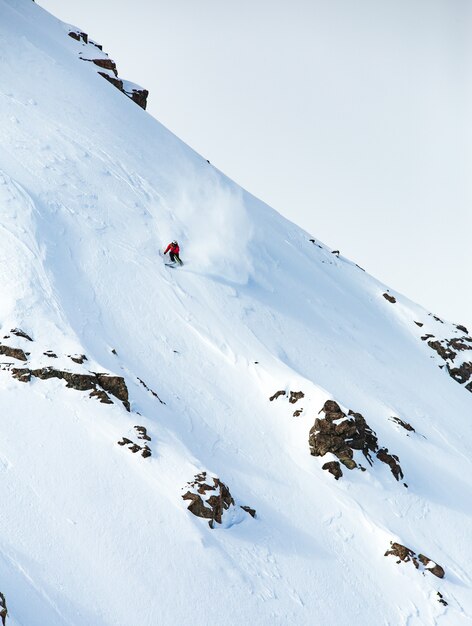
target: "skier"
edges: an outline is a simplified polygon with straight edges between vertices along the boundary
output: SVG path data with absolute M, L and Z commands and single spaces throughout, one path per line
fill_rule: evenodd
M 168 245 L 165 251 L 164 250 L 164 255 L 168 253 L 169 251 L 169 256 L 172 263 L 178 263 L 179 265 L 183 265 L 183 263 L 179 256 L 180 249 L 177 241 L 175 240 L 168 244 Z

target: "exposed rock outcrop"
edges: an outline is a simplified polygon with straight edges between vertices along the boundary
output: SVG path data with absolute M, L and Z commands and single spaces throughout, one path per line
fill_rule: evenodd
M 340 463 L 337 461 L 332 461 L 325 463 L 322 467 L 323 470 L 326 470 L 334 476 L 336 480 L 343 476 L 342 469 L 341 471 Z
M 18 328 L 11 329 L 11 333 L 17 336 L 25 339 L 31 342 L 33 342 L 33 340 L 27 333 L 22 330 Z
M 464 385 L 467 390 L 472 392 L 472 337 L 467 334 L 457 337 L 437 339 L 432 333 L 427 333 L 420 338 L 426 342 L 429 347 L 436 352 L 446 365 L 446 370 L 451 377 L 460 384 Z M 468 330 L 463 326 L 456 326 L 462 333 Z
M 207 472 L 202 472 L 194 477 L 193 481 L 187 483 L 188 490 L 181 496 L 185 500 L 189 500 L 188 510 L 196 516 L 209 520 L 209 524 L 210 528 L 214 528 L 215 522 L 221 524 L 223 520 L 223 515 L 231 509 L 237 508 L 246 512 L 255 518 L 256 510 L 248 506 L 237 506 L 227 486 L 217 477 L 213 476 L 207 480 Z
M 289 401 L 291 404 L 295 404 L 298 400 L 303 398 L 305 394 L 301 391 L 296 392 L 292 391 L 290 391 L 290 394 Z
M 88 34 L 78 29 L 74 29 L 69 31 L 68 35 L 82 45 L 84 52 L 79 52 L 79 58 L 84 61 L 91 62 L 103 71 L 96 72 L 142 108 L 146 109 L 149 91 L 133 83 L 124 80 L 119 77 L 116 63 L 105 54 L 101 45 L 89 39 Z
M 383 292 L 383 297 L 391 303 L 396 303 L 396 298 L 390 294 L 385 292 L 384 294 Z
M 361 451 L 369 464 L 373 465 L 373 457 L 388 465 L 397 481 L 403 478 L 403 473 L 397 456 L 389 453 L 386 447 L 379 448 L 377 435 L 368 425 L 362 414 L 351 411 L 346 415 L 335 401 L 327 400 L 320 412 L 324 412 L 325 418 L 316 418 L 315 422 L 309 433 L 309 443 L 311 455 L 323 457 L 327 453 L 333 454 L 347 468 L 352 470 L 356 468 L 365 469 L 354 460 L 354 451 Z M 342 474 L 333 461 L 325 464 L 322 468 L 329 471 L 338 479 Z
M 386 551 L 384 556 L 387 556 L 391 555 L 398 558 L 397 564 L 404 562 L 412 562 L 416 569 L 429 571 L 438 578 L 443 578 L 445 574 L 444 568 L 438 564 L 422 554 L 417 554 L 409 548 L 396 542 L 390 542 L 391 546 L 389 550 Z
M 25 362 L 28 360 L 27 355 L 21 348 L 15 348 L 7 346 L 0 344 L 0 355 L 4 355 L 11 358 Z
M 88 360 L 85 354 L 81 354 L 79 355 L 68 355 L 70 359 L 74 362 L 78 364 L 82 364 L 86 361 Z
M 6 604 L 6 600 L 4 594 L 0 592 L 0 617 L 2 625 L 3 626 L 7 625 L 6 624 L 6 619 L 8 615 L 7 605 Z
M 125 382 L 122 377 L 110 375 L 102 373 L 92 373 L 86 374 L 70 372 L 49 367 L 39 368 L 40 369 L 18 368 L 11 368 L 12 376 L 21 382 L 29 383 L 32 377 L 44 380 L 55 378 L 67 381 L 67 387 L 82 391 L 92 390 L 91 396 L 96 397 L 102 402 L 109 403 L 103 393 L 99 393 L 100 389 L 111 394 L 121 401 L 127 410 L 130 411 L 130 406 L 128 396 L 128 390 Z
M 393 416 L 389 419 L 396 423 L 406 430 L 410 432 L 416 432 L 414 427 L 410 424 L 404 421 L 397 417 Z
M 165 405 L 166 403 L 159 397 L 157 393 L 146 384 L 141 378 L 137 377 L 137 379 L 141 385 L 155 397 L 161 404 Z
M 147 444 L 141 445 L 134 442 L 130 439 L 126 437 L 122 437 L 122 440 L 117 442 L 119 446 L 126 446 L 130 451 L 134 453 L 141 452 L 141 456 L 144 458 L 149 458 L 152 454 L 151 448 Z M 146 427 L 141 426 L 137 425 L 133 427 L 136 430 L 138 439 L 145 440 L 151 442 L 151 437 L 147 433 Z

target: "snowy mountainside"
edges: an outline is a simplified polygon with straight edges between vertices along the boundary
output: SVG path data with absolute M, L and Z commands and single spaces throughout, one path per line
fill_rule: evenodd
M 385 286 L 237 186 L 96 73 L 91 63 L 81 62 L 67 27 L 29 0 L 0 0 L 0 265 L 2 285 L 0 304 L 0 473 L 3 513 L 0 519 L 0 612 L 9 626 L 207 625 L 268 624 L 452 625 L 472 623 L 471 562 L 471 414 L 472 340 L 464 327 L 445 322 Z M 185 267 L 174 270 L 163 265 L 158 250 L 175 238 L 180 242 Z

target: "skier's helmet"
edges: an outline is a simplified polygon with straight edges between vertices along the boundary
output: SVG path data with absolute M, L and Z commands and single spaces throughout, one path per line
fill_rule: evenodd
M 172 245 L 178 245 L 178 243 L 175 239 L 172 243 L 174 244 Z

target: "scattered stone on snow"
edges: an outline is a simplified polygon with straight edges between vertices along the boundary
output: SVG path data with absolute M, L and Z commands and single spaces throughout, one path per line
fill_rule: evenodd
M 396 298 L 388 293 L 386 291 L 384 294 L 383 292 L 383 297 L 391 303 L 396 303 Z
M 0 617 L 2 625 L 3 626 L 7 625 L 6 624 L 6 619 L 8 615 L 7 605 L 6 604 L 6 600 L 4 594 L 0 592 Z
M 402 427 L 406 430 L 412 432 L 416 432 L 414 427 L 410 424 L 404 421 L 397 417 L 393 416 L 389 418 L 391 419 L 390 420 L 396 423 Z
M 210 528 L 214 528 L 215 522 L 221 524 L 225 512 L 232 508 L 238 508 L 255 517 L 257 511 L 248 506 L 237 506 L 227 486 L 217 477 L 213 476 L 207 480 L 207 471 L 196 474 L 193 481 L 187 483 L 187 492 L 181 496 L 185 500 L 191 500 L 187 508 L 193 515 L 209 520 L 209 524 Z
M 398 558 L 397 564 L 404 562 L 412 562 L 416 569 L 429 571 L 438 578 L 443 578 L 445 574 L 444 570 L 441 566 L 422 554 L 417 554 L 409 548 L 396 542 L 390 542 L 391 546 L 389 550 L 387 550 L 384 556 L 392 555 Z
M 272 401 L 279 398 L 280 396 L 284 396 L 286 395 L 286 391 L 284 390 L 280 390 L 276 392 L 275 393 L 275 394 L 268 399 L 271 401 Z
M 418 326 L 421 327 L 424 325 L 422 322 L 415 321 L 414 323 Z
M 88 360 L 86 356 L 87 355 L 81 354 L 79 355 L 68 355 L 70 359 L 74 362 L 78 364 L 82 364 L 86 361 Z
M 25 339 L 31 342 L 33 342 L 33 339 L 25 332 L 18 328 L 15 328 L 10 330 L 11 333 L 17 336 Z
M 295 404 L 298 400 L 303 398 L 305 394 L 301 391 L 296 392 L 292 391 L 290 391 L 290 394 L 289 401 L 291 404 Z
M 247 512 L 250 515 L 254 518 L 256 517 L 256 510 L 248 506 L 243 505 L 242 504 L 240 508 Z
M 372 454 L 380 461 L 387 464 L 398 482 L 404 476 L 397 456 L 389 453 L 386 447 L 379 448 L 377 435 L 368 425 L 365 419 L 360 413 L 356 413 L 350 410 L 347 416 L 335 401 L 327 400 L 320 412 L 324 412 L 325 418 L 316 418 L 315 422 L 309 433 L 309 440 L 310 454 L 322 457 L 328 453 L 333 454 L 347 469 L 364 468 L 354 460 L 354 451 L 361 451 L 369 464 L 373 465 Z M 323 468 L 332 472 L 331 466 Z
M 160 398 L 157 393 L 150 388 L 141 378 L 137 377 L 137 379 L 143 387 L 153 395 L 160 403 L 165 405 L 166 403 L 162 400 Z
M 142 426 L 137 425 L 133 428 L 137 431 L 137 435 L 138 439 L 146 440 L 147 441 L 151 441 L 151 437 L 147 434 L 147 430 L 146 428 Z
M 456 328 L 467 335 L 469 334 L 468 330 L 465 326 L 461 325 L 456 325 Z
M 141 456 L 144 458 L 149 458 L 152 454 L 151 448 L 146 444 L 142 446 L 134 442 L 130 439 L 126 437 L 122 437 L 122 440 L 117 442 L 119 446 L 126 446 L 130 451 L 134 453 L 141 452 Z M 137 430 L 139 439 L 145 439 L 150 442 L 152 438 L 147 435 L 146 428 L 142 426 L 135 426 L 134 428 Z
M 438 602 L 445 606 L 448 606 L 448 604 L 446 600 L 445 600 L 443 595 L 438 591 L 437 594 L 438 598 Z
M 302 408 L 295 410 L 293 414 L 293 417 L 299 417 L 302 413 L 304 409 Z
M 53 351 L 49 350 L 43 353 L 43 354 L 48 357 L 51 358 L 58 358 L 57 355 Z

